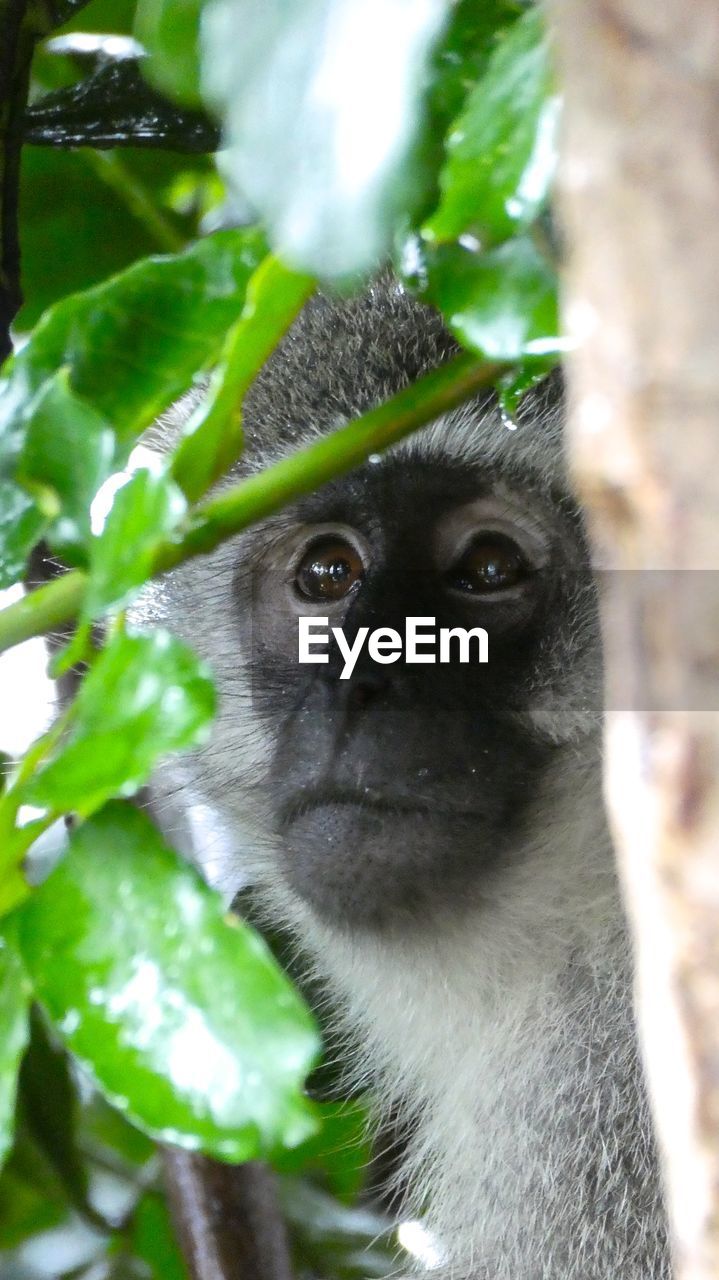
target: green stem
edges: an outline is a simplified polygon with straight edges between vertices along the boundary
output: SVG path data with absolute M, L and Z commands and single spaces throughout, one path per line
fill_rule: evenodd
M 87 584 L 87 574 L 82 571 L 75 570 L 62 575 L 46 585 L 30 593 L 0 612 L 0 653 L 32 637 L 45 634 L 54 630 L 76 617 L 79 611 Z
M 190 527 L 178 541 L 161 545 L 155 558 L 153 577 L 191 557 L 211 551 L 221 542 L 329 480 L 361 464 L 370 455 L 381 451 L 495 383 L 506 366 L 496 363 L 484 363 L 465 353 L 421 378 L 388 401 L 314 443 L 193 508 Z M 87 574 L 75 569 L 0 612 L 0 652 L 36 635 L 41 635 L 75 618 L 79 611 L 87 584 Z
M 159 569 L 166 570 L 192 556 L 209 552 L 225 539 L 281 508 L 293 500 L 361 464 L 371 454 L 377 453 L 470 398 L 481 389 L 495 382 L 506 366 L 481 362 L 471 355 L 462 354 L 418 380 L 391 399 L 310 445 L 197 506 L 191 514 L 191 526 L 180 541 L 161 548 L 158 555 Z
M 311 277 L 291 271 L 271 253 L 261 263 L 249 281 L 245 303 L 240 318 L 228 332 L 220 359 L 202 403 L 185 426 L 184 437 L 172 458 L 172 475 L 190 503 L 197 502 L 238 458 L 242 450 L 242 412 L 244 397 L 258 371 L 266 362 L 314 289 L 316 283 Z

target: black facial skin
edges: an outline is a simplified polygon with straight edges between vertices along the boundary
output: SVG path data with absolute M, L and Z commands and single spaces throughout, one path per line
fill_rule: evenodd
M 264 530 L 265 546 L 254 549 L 252 581 L 243 583 L 239 616 L 250 619 L 254 707 L 271 726 L 276 743 L 269 788 L 282 849 L 283 871 L 292 887 L 323 919 L 350 929 L 401 929 L 421 922 L 436 908 L 458 911 L 479 891 L 488 868 L 508 856 L 556 747 L 517 722 L 541 676 L 541 667 L 557 627 L 566 624 L 566 569 L 578 569 L 576 515 L 546 506 L 542 550 L 514 553 L 510 519 L 493 534 L 509 588 L 474 592 L 466 571 L 475 523 L 465 515 L 480 501 L 479 534 L 483 536 L 482 496 L 492 494 L 492 477 L 471 475 L 453 465 L 405 464 L 399 459 L 371 465 L 326 487 L 284 516 L 281 533 Z M 489 635 L 489 662 L 445 665 L 375 664 L 364 649 L 349 680 L 339 679 L 344 661 L 333 643 L 328 665 L 301 665 L 298 660 L 298 616 L 326 616 L 352 642 L 359 627 L 394 627 L 404 637 L 406 616 L 431 616 L 439 627 L 485 627 Z M 307 599 L 315 578 L 313 545 L 332 545 L 332 537 L 351 540 L 350 588 L 336 599 Z

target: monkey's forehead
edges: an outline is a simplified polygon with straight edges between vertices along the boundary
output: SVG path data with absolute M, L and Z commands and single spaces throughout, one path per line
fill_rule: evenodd
M 356 298 L 340 299 L 318 294 L 310 300 L 251 388 L 243 407 L 248 454 L 243 469 L 255 469 L 317 439 L 397 393 L 419 377 L 451 358 L 460 349 L 437 313 L 408 294 L 394 281 L 385 277 Z M 468 467 L 531 470 L 553 484 L 565 484 L 562 442 L 563 399 L 561 374 L 557 371 L 525 397 L 514 422 L 501 416 L 494 394 L 484 392 L 473 401 L 435 421 L 389 451 L 392 456 L 458 463 Z
M 248 392 L 243 407 L 246 451 L 233 472 L 234 476 L 251 473 L 313 442 L 397 393 L 419 377 L 450 359 L 460 349 L 437 313 L 408 294 L 387 275 L 356 297 L 347 300 L 318 294 L 309 301 Z M 434 421 L 391 448 L 381 457 L 464 469 L 475 484 L 495 472 L 519 484 L 570 497 L 563 451 L 563 385 L 559 369 L 526 395 L 513 422 L 501 415 L 495 394 L 488 392 Z M 198 383 L 147 432 L 143 442 L 154 448 L 172 448 L 183 425 L 204 394 L 205 383 Z

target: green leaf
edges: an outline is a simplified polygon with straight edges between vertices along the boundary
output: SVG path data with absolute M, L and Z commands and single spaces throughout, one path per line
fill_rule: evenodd
M 413 263 L 413 273 L 407 276 L 410 283 L 419 284 L 421 295 L 440 309 L 449 328 L 463 345 L 488 360 L 514 362 L 531 359 L 553 363 L 565 345 L 560 333 L 556 272 L 539 252 L 530 237 L 517 237 L 485 253 L 475 252 L 458 244 L 451 244 L 424 251 Z
M 36 493 L 38 503 L 49 517 L 56 510 L 61 513 L 50 523 L 47 533 L 55 549 L 74 557 L 72 553 L 82 549 L 90 535 L 90 503 L 111 470 L 115 448 L 115 435 L 108 422 L 89 405 L 74 395 L 69 385 L 69 370 L 65 366 L 43 385 L 33 405 L 27 433 L 17 469 L 17 480 L 30 493 Z
M 199 54 L 198 48 L 202 0 L 149 0 L 138 0 L 135 34 L 150 56 L 143 70 L 149 81 L 162 91 L 181 102 L 193 106 L 201 105 Z
M 243 398 L 254 378 L 311 293 L 314 283 L 311 277 L 291 272 L 272 255 L 267 255 L 248 283 L 245 307 L 240 318 L 229 332 L 220 362 L 212 377 L 207 393 L 184 428 L 184 438 L 173 458 L 172 473 L 180 487 L 190 500 L 198 498 L 224 473 L 240 454 L 242 439 L 241 413 Z
M 215 693 L 208 668 L 186 646 L 162 628 L 145 633 L 117 631 L 100 654 L 82 684 L 72 709 L 69 733 L 60 742 L 53 755 L 22 788 L 22 802 L 40 806 L 55 814 L 73 810 L 83 815 L 90 814 L 114 794 L 132 795 L 148 778 L 159 758 L 170 752 L 194 746 L 205 740 L 215 709 Z
M 488 61 L 498 42 L 503 39 L 510 26 L 526 11 L 522 0 L 482 0 L 481 5 L 475 0 L 455 0 L 447 29 L 435 52 L 433 59 L 429 103 L 435 132 L 442 138 L 445 129 L 461 109 L 468 93 L 486 70 Z
M 449 8 L 448 25 L 434 52 L 430 67 L 425 116 L 416 153 L 418 172 L 423 173 L 424 192 L 413 219 L 413 224 L 419 224 L 435 210 L 439 199 L 439 172 L 445 161 L 446 135 L 450 125 L 464 105 L 468 95 L 486 69 L 491 54 L 510 26 L 525 11 L 521 0 L 484 0 L 479 6 L 476 0 L 456 0 Z
M 46 309 L 69 295 L 95 286 L 148 255 L 174 251 L 198 237 L 202 208 L 192 201 L 178 210 L 171 197 L 177 181 L 217 181 L 212 163 L 206 158 L 130 148 L 100 152 L 86 147 L 68 151 L 49 147 L 25 146 L 21 174 L 21 239 L 25 301 L 15 324 L 19 333 L 28 333 Z
M 188 1280 L 188 1273 L 176 1240 L 166 1205 L 162 1198 L 156 1193 L 146 1193 L 139 1201 L 133 1214 L 131 1229 L 131 1242 L 134 1254 L 142 1260 L 149 1272 L 149 1280 Z
M 437 210 L 423 228 L 423 237 L 431 242 L 444 242 L 465 235 L 474 236 L 485 249 L 529 225 L 546 202 L 556 167 L 559 99 L 552 94 L 552 76 L 541 8 L 533 6 L 508 31 L 492 57 L 487 70 L 470 94 L 463 112 L 452 127 L 447 144 L 447 160 L 440 177 L 441 199 Z
M 30 495 L 11 480 L 0 477 L 0 589 L 13 585 L 23 577 L 29 551 L 41 537 L 50 519 L 40 510 Z
M 72 833 L 68 855 L 18 914 L 23 953 L 40 997 L 69 1047 L 113 1104 L 155 1138 L 231 1161 L 248 1160 L 282 1145 L 297 1145 L 314 1129 L 312 1110 L 300 1088 L 319 1046 L 310 1016 L 258 937 L 248 927 L 225 918 L 221 898 L 164 843 L 142 812 L 116 801 Z
M 83 1105 L 80 1116 L 80 1142 L 89 1159 L 106 1165 L 110 1164 L 129 1177 L 134 1177 L 139 1169 L 152 1158 L 156 1149 L 153 1142 L 106 1101 L 102 1095 L 95 1090 Z
M 416 205 L 422 180 L 414 168 L 412 154 L 421 130 L 423 98 L 431 55 L 449 17 L 445 0 L 310 0 L 212 0 L 204 6 L 201 30 L 203 93 L 224 117 L 227 148 L 223 169 L 229 181 L 261 216 L 280 255 L 297 268 L 320 276 L 340 278 L 373 269 L 387 252 L 396 222 Z
M 0 439 L 18 428 L 18 413 L 27 413 L 29 403 L 63 365 L 69 369 L 69 384 L 74 393 L 94 406 L 112 424 L 120 439 L 119 462 L 124 462 L 136 435 L 186 388 L 193 374 L 215 360 L 227 331 L 242 309 L 248 280 L 265 253 L 262 233 L 254 229 L 217 232 L 178 256 L 149 258 L 97 287 L 63 300 L 45 314 L 32 337 L 8 365 L 8 377 L 0 402 Z
M 90 543 L 89 583 L 83 606 L 82 618 L 89 620 L 98 616 L 111 605 L 125 605 L 151 574 L 153 558 L 160 542 L 172 532 L 185 513 L 186 503 L 180 490 L 163 469 L 154 470 L 143 468 L 135 472 L 115 493 L 102 530 Z
M 0 934 L 0 1163 L 4 1160 L 12 1141 L 19 1064 L 28 1041 L 28 1018 L 30 995 L 30 983 L 19 955 L 14 945 L 14 940 L 9 933 Z
M 7 1251 L 15 1249 L 28 1239 L 59 1225 L 67 1216 L 67 1206 L 60 1195 L 50 1198 L 45 1187 L 38 1184 L 35 1179 L 15 1170 L 10 1162 L 0 1174 L 0 1251 Z
M 66 514 L 43 506 L 42 496 L 50 492 L 68 501 L 69 532 L 77 533 L 77 492 L 72 489 L 63 450 L 54 448 L 51 456 L 31 444 L 25 453 L 26 438 L 47 440 L 52 406 L 58 409 L 63 439 L 75 459 L 83 454 L 88 422 L 97 475 L 97 437 L 104 420 L 116 433 L 114 455 L 106 473 L 124 464 L 139 432 L 187 388 L 193 375 L 216 361 L 228 329 L 241 313 L 247 282 L 265 252 L 261 232 L 253 230 L 218 232 L 177 257 L 149 259 L 90 291 L 66 299 L 48 311 L 30 339 L 7 365 L 7 375 L 0 387 L 0 484 L 10 482 L 6 492 L 15 520 L 3 516 L 0 525 L 0 566 L 5 565 L 5 579 L 20 566 L 49 517 Z M 19 467 L 25 491 L 11 487 Z M 57 370 L 63 370 L 63 381 L 57 382 Z M 35 426 L 36 415 L 48 420 Z
M 61 1182 L 69 1201 L 84 1213 L 89 1211 L 87 1169 L 77 1146 L 76 1135 L 78 1112 L 76 1091 L 70 1075 L 67 1055 L 54 1041 L 36 1006 L 31 1014 L 31 1040 L 20 1071 L 20 1095 L 23 1116 L 29 1132 L 45 1155 Z
M 317 1105 L 322 1128 L 295 1150 L 282 1152 L 273 1164 L 280 1173 L 304 1172 L 318 1174 L 329 1190 L 344 1203 L 351 1203 L 364 1185 L 372 1155 L 368 1107 L 360 1101 L 325 1102 Z

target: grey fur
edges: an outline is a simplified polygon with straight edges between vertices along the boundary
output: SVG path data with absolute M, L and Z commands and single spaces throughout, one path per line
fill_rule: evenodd
M 313 969 L 328 986 L 355 1048 L 357 1075 L 371 1082 L 388 1113 L 401 1112 L 413 1134 L 403 1174 L 412 1187 L 405 1213 L 423 1214 L 445 1250 L 442 1276 L 458 1280 L 667 1280 L 669 1268 L 664 1209 L 632 1015 L 632 966 L 602 803 L 600 757 L 601 665 L 592 597 L 577 592 L 532 677 L 517 723 L 552 754 L 511 851 L 467 889 L 465 910 L 439 904 L 420 929 L 356 930 L 319 916 L 285 877 L 271 814 L 272 725 L 252 710 L 252 675 L 239 641 L 231 597 L 242 594 L 255 549 L 287 527 L 293 515 L 285 513 L 179 571 L 147 594 L 137 612 L 146 619 L 170 621 L 214 666 L 222 696 L 217 732 L 206 750 L 159 771 L 152 802 L 167 834 L 202 863 L 209 878 L 231 896 L 242 883 L 253 882 L 267 916 L 295 929 Z M 238 471 L 252 470 L 360 412 L 449 355 L 454 347 L 437 318 L 390 285 L 380 284 L 358 301 L 311 303 L 257 382 L 246 404 L 247 453 Z M 586 555 L 581 526 L 572 520 L 556 386 L 549 384 L 526 399 L 513 432 L 501 424 L 495 403 L 487 398 L 451 414 L 392 451 L 406 461 L 453 459 L 490 477 L 494 494 L 525 491 L 527 503 L 567 508 L 561 537 L 574 541 L 578 565 Z M 187 401 L 154 432 L 154 442 L 171 436 L 187 413 Z

